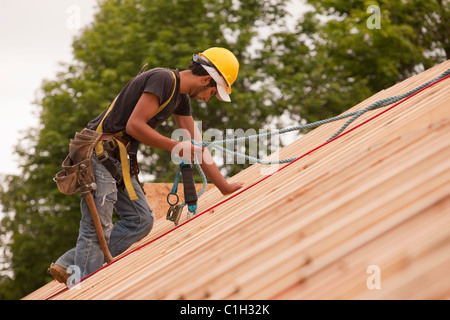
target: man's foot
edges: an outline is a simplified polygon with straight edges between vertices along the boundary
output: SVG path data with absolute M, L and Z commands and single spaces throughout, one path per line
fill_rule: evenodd
M 46 271 L 50 274 L 55 278 L 58 282 L 66 284 L 68 279 L 71 276 L 69 275 L 71 274 L 67 273 L 66 269 L 61 266 L 56 264 L 52 264 L 50 268 Z

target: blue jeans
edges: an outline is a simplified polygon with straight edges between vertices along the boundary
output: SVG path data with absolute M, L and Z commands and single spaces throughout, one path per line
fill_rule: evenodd
M 105 238 L 112 256 L 114 257 L 122 253 L 133 244 L 149 234 L 153 226 L 154 216 L 147 202 L 145 195 L 135 177 L 132 177 L 132 182 L 135 192 L 139 199 L 134 201 L 130 200 L 127 192 L 124 186 L 118 188 L 115 181 L 109 172 L 102 164 L 98 163 L 94 154 L 93 163 L 93 169 L 97 186 L 97 190 L 93 191 L 93 196 L 102 225 Z M 100 268 L 105 261 L 104 255 L 101 249 L 91 215 L 83 195 L 81 195 L 81 211 L 82 215 L 80 225 L 79 234 L 75 248 L 71 249 L 61 256 L 55 263 L 65 268 L 75 265 L 79 268 L 81 279 Z M 113 209 L 117 212 L 121 220 L 117 222 L 113 225 L 112 221 Z M 119 161 L 111 158 L 120 171 L 121 173 L 121 166 Z

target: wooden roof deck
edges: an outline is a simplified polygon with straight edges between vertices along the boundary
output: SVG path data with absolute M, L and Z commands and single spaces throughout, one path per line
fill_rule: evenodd
M 280 159 L 302 156 L 302 158 L 270 176 L 261 174 L 268 168 L 257 163 L 229 180 L 244 181 L 249 188 L 232 197 L 224 197 L 214 188 L 205 193 L 199 200 L 199 212 L 204 213 L 168 233 L 174 225 L 163 218 L 158 220 L 149 236 L 128 250 L 139 249 L 111 264 L 82 282 L 77 288 L 60 292 L 65 287 L 54 280 L 23 299 L 187 299 L 450 299 L 450 293 L 450 164 L 450 79 L 446 79 L 387 111 L 387 107 L 367 113 L 350 126 L 347 131 L 377 115 L 367 123 L 322 146 L 320 146 L 348 120 L 322 125 L 279 151 Z M 348 111 L 359 110 L 380 99 L 404 93 L 438 76 L 450 67 L 450 60 L 378 93 Z M 370 289 L 375 282 L 381 287 Z

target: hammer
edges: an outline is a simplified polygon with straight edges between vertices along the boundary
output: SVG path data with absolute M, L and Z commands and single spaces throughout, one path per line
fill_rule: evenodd
M 79 173 L 80 191 L 83 195 L 85 199 L 92 217 L 98 238 L 101 248 L 102 252 L 103 252 L 107 262 L 109 263 L 114 260 L 108 248 L 104 235 L 101 223 L 99 216 L 91 191 L 96 190 L 96 186 L 95 182 L 90 184 L 86 183 L 85 175 L 86 173 L 86 165 L 81 164 L 79 168 Z

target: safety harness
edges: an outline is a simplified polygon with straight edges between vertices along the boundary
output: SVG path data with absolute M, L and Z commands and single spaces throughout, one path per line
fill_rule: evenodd
M 183 208 L 187 203 L 188 207 L 188 214 L 187 219 L 190 219 L 190 214 L 195 216 L 197 212 L 197 204 L 198 196 L 195 187 L 195 183 L 193 175 L 193 169 L 190 163 L 187 163 L 182 161 L 176 174 L 173 186 L 170 192 L 167 196 L 167 201 L 170 206 L 168 210 L 166 215 L 166 219 L 174 222 L 175 226 L 177 226 L 179 222 Z M 185 202 L 178 204 L 179 200 L 179 197 L 177 193 L 180 176 L 180 174 L 183 180 Z M 175 196 L 175 201 L 171 203 L 170 196 Z
M 102 133 L 101 139 L 95 144 L 95 152 L 97 157 L 97 161 L 105 166 L 115 180 L 118 185 L 124 184 L 129 196 L 130 200 L 139 200 L 132 185 L 130 172 L 134 175 L 138 182 L 139 182 L 138 176 L 139 172 L 137 161 L 137 156 L 136 152 L 128 152 L 131 142 L 124 138 L 125 134 L 125 130 L 112 134 L 113 133 L 103 133 L 103 131 L 103 122 L 113 109 L 118 97 L 110 104 L 110 105 L 96 130 L 98 132 Z M 154 116 L 155 116 L 167 106 L 171 100 L 175 92 L 177 85 L 177 80 L 174 72 L 171 70 L 174 80 L 174 87 L 171 95 L 167 101 L 159 106 Z M 122 168 L 122 174 L 120 174 L 110 157 L 114 152 L 119 147 L 119 157 Z M 128 154 L 130 157 L 130 166 L 128 163 Z

